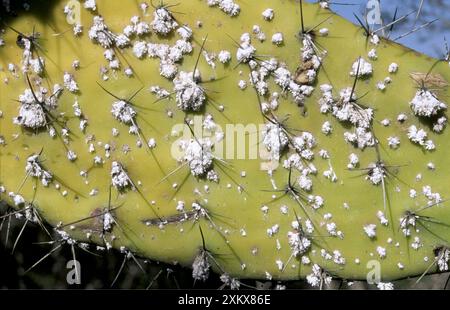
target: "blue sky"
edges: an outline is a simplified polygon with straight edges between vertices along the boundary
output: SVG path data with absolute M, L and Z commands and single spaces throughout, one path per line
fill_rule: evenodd
M 420 17 L 416 20 L 417 12 L 412 13 L 408 19 L 403 22 L 396 25 L 390 38 L 395 38 L 411 30 L 437 18 L 440 18 L 430 26 L 432 27 L 427 27 L 404 38 L 398 40 L 398 42 L 431 56 L 442 58 L 445 53 L 444 42 L 444 36 L 450 41 L 450 0 L 424 0 Z M 395 10 L 398 8 L 397 18 L 406 15 L 414 10 L 418 11 L 421 0 L 379 0 L 383 18 L 387 24 L 392 21 Z M 340 15 L 357 24 L 357 21 L 353 14 L 354 13 L 361 17 L 365 13 L 368 0 L 333 0 L 329 2 L 355 4 L 356 5 L 342 5 L 332 4 L 331 9 Z M 309 2 L 318 2 L 310 0 Z

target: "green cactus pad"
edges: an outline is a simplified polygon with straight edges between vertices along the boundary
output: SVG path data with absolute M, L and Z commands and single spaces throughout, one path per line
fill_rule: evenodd
M 380 263 L 382 280 L 387 281 L 439 270 L 437 265 L 429 267 L 437 258 L 446 259 L 434 250 L 446 245 L 450 237 L 448 207 L 450 166 L 447 152 L 449 136 L 447 127 L 436 133 L 438 118 L 446 116 L 444 107 L 419 112 L 410 104 L 419 88 L 434 93 L 430 101 L 445 101 L 448 95 L 449 62 L 435 60 L 383 38 L 375 45 L 362 29 L 316 4 L 303 4 L 305 34 L 301 29 L 300 7 L 297 1 L 237 1 L 241 10 L 233 17 L 219 6 L 209 6 L 206 0 L 167 1 L 164 5 L 179 26 L 166 35 L 157 34 L 151 25 L 155 9 L 151 5 L 144 11 L 135 1 L 97 1 L 95 12 L 80 6 L 82 33 L 77 36 L 63 11 L 67 1 L 53 1 L 50 9 L 43 17 L 36 5 L 14 17 L 4 16 L 4 31 L 0 36 L 5 43 L 0 49 L 0 132 L 4 141 L 0 147 L 0 168 L 1 198 L 16 208 L 35 208 L 43 219 L 75 240 L 125 249 L 152 260 L 191 266 L 198 255 L 204 252 L 213 270 L 240 278 L 267 278 L 284 280 L 305 278 L 315 263 L 335 278 L 364 279 L 375 261 Z M 192 72 L 196 66 L 201 76 L 201 83 L 194 81 L 206 98 L 198 112 L 187 100 L 188 112 L 179 109 L 173 81 L 160 75 L 161 58 L 149 56 L 150 50 L 139 59 L 134 52 L 142 52 L 136 42 L 174 46 L 177 40 L 191 43 L 194 49 L 175 64 L 180 72 Z M 197 132 L 194 139 L 184 118 L 203 120 L 211 114 L 215 124 L 223 130 L 228 156 L 213 157 L 208 165 L 202 155 L 196 177 L 187 163 L 179 163 L 173 155 L 183 131 L 193 148 L 204 143 Z M 356 127 L 349 121 L 340 122 L 331 112 L 321 113 L 319 102 L 324 84 L 333 85 L 334 104 L 339 108 L 339 91 L 354 85 L 355 100 L 346 101 L 354 110 L 353 117 L 362 117 L 365 108 L 373 108 L 373 119 L 364 133 L 375 135 L 378 142 L 361 149 L 345 140 L 345 132 L 353 133 Z M 39 90 L 36 81 L 49 90 L 46 97 L 58 101 L 55 109 L 45 110 L 47 127 L 31 129 L 12 120 L 21 114 L 19 97 L 29 86 L 27 75 L 35 93 Z M 264 125 L 276 119 L 285 120 L 283 130 L 289 141 L 279 160 L 279 166 L 270 173 L 263 169 L 268 160 L 248 157 L 251 149 L 266 149 L 262 140 Z M 116 54 L 111 64 L 104 55 L 106 49 L 90 38 L 89 30 L 99 14 L 110 31 L 96 30 L 103 40 L 117 40 L 134 15 L 150 26 L 149 34 L 130 34 L 130 46 L 111 49 Z M 314 165 L 317 172 L 304 177 L 303 182 L 313 181 L 311 192 L 299 188 L 299 169 L 283 167 L 284 161 L 294 153 L 292 140 L 306 132 L 313 134 L 315 145 L 304 149 L 304 157 L 314 154 L 313 160 L 303 159 L 301 165 Z M 279 60 L 277 67 L 286 68 L 291 74 L 285 90 L 274 81 L 283 78 L 268 69 L 267 95 L 258 95 L 249 76 L 251 65 L 258 70 L 273 58 Z M 39 54 L 44 60 L 45 70 L 37 75 L 32 67 L 26 75 L 22 70 L 24 49 L 17 44 L 18 31 L 30 37 L 33 30 L 41 35 L 31 49 L 33 59 Z M 298 217 L 304 230 L 309 217 L 315 231 L 304 236 L 313 244 L 295 257 L 287 236 L 300 233 L 291 226 Z M 130 101 L 137 115 L 121 122 L 111 113 L 113 102 L 133 97 Z M 26 172 L 27 158 L 37 154 L 36 163 L 53 175 L 48 185 Z M 323 59 L 317 69 L 301 57 L 305 35 L 315 44 L 314 52 Z M 410 237 L 400 226 L 406 211 L 417 211 L 416 227 L 410 226 Z M 239 63 L 236 52 L 247 47 L 243 33 L 249 33 L 255 53 Z M 370 163 L 384 162 L 384 176 L 377 186 L 368 177 L 377 175 Z M 274 92 L 278 93 L 278 108 L 262 116 L 260 102 L 270 107 Z M 113 162 L 119 163 L 129 178 L 117 171 L 115 182 L 110 179 Z M 157 85 L 171 94 L 161 100 L 149 90 Z M 296 102 L 292 94 L 294 79 L 304 84 Z M 79 89 L 73 92 L 63 85 L 65 72 L 67 84 L 72 76 Z M 232 132 L 238 123 L 249 130 L 238 138 Z M 413 125 L 428 132 L 427 140 L 411 132 Z M 106 228 L 103 221 L 109 207 L 115 222 Z M 194 32 L 192 38 L 185 41 L 176 31 L 188 32 L 187 26 Z M 268 8 L 273 8 L 274 18 L 266 21 L 261 13 Z M 232 59 L 228 64 L 221 63 L 222 51 L 229 51 Z M 372 73 L 365 78 L 362 73 L 366 61 L 372 65 Z M 353 152 L 360 162 L 349 170 L 349 157 Z M 204 176 L 213 169 L 220 179 L 216 183 Z M 314 210 L 312 198 L 323 197 L 323 205 Z M 53 84 L 62 84 L 63 91 L 52 97 Z M 377 214 L 381 210 L 389 224 L 383 226 Z M 351 77 L 352 66 L 358 65 L 358 56 L 360 74 Z M 326 136 L 323 125 L 328 121 L 333 130 Z M 317 73 L 317 78 L 307 81 L 309 69 Z M 398 72 L 389 73 L 389 65 L 398 63 Z M 376 235 L 369 237 L 371 224 L 376 225 Z M 53 126 L 57 137 L 50 137 L 48 126 Z M 68 160 L 68 151 L 74 151 L 77 159 Z M 156 52 L 163 53 L 161 45 L 152 45 Z M 85 130 L 79 129 L 82 120 L 88 121 Z M 372 48 L 376 50 L 377 59 L 368 55 Z M 126 76 L 125 68 L 132 68 L 133 76 Z M 306 83 L 315 88 L 309 97 Z M 68 137 L 63 137 L 62 127 L 69 129 Z M 389 137 L 399 137 L 400 144 L 394 149 L 396 142 Z M 73 105 L 77 102 L 82 113 L 76 113 Z M 136 126 L 138 134 L 129 133 L 130 127 Z M 285 193 L 290 174 L 292 185 Z M 209 65 L 205 54 L 214 58 Z M 430 117 L 419 115 L 428 112 L 435 114 Z M 241 80 L 246 82 L 246 87 L 238 87 Z M 419 142 L 410 141 L 408 134 Z M 36 105 L 36 98 L 28 96 Z

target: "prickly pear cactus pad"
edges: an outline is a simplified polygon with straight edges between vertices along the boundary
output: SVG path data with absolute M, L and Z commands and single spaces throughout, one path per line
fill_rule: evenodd
M 236 287 L 243 278 L 290 280 L 304 278 L 313 286 L 322 286 L 332 278 L 365 279 L 373 265 L 378 264 L 382 283 L 425 273 L 448 271 L 450 229 L 449 188 L 450 166 L 447 118 L 448 82 L 450 78 L 449 61 L 431 59 L 338 17 L 323 4 L 301 3 L 293 0 L 273 1 L 190 0 L 143 3 L 136 1 L 34 1 L 16 11 L 2 14 L 0 41 L 0 198 L 14 208 L 13 216 L 23 216 L 27 224 L 47 222 L 58 232 L 53 246 L 72 246 L 74 250 L 118 249 L 126 254 L 192 267 L 194 280 L 205 280 L 212 271 L 219 273 L 226 284 Z

